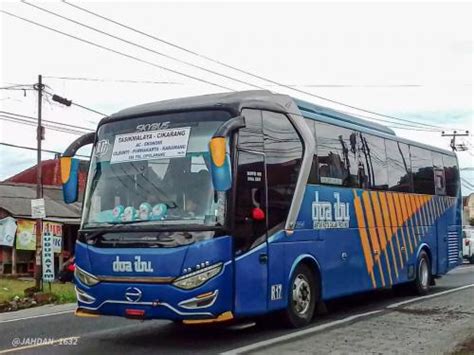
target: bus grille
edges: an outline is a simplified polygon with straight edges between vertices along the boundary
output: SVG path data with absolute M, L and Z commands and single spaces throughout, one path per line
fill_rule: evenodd
M 457 264 L 459 261 L 459 236 L 457 231 L 449 231 L 448 234 L 448 264 Z

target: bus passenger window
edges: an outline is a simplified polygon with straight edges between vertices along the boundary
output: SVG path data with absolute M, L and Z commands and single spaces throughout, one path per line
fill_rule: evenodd
M 458 195 L 459 183 L 459 170 L 456 157 L 452 156 L 444 155 L 443 153 L 443 162 L 445 174 L 446 182 L 446 194 L 449 196 L 454 196 L 454 197 Z
M 434 184 L 434 177 L 432 161 L 431 156 L 431 151 L 414 146 L 410 146 L 410 151 L 411 163 L 413 178 L 414 192 L 421 194 L 428 194 L 432 195 L 435 193 Z
M 328 124 L 317 122 L 315 127 L 317 139 L 317 148 L 318 166 L 320 181 L 323 184 L 339 185 L 349 187 L 358 187 L 358 170 L 359 168 L 357 158 L 357 139 L 356 132 L 340 127 Z
M 433 164 L 434 176 L 434 186 L 436 195 L 446 195 L 446 183 L 444 167 L 443 162 L 442 155 L 443 154 L 431 151 L 431 155 Z
M 411 172 L 410 159 L 408 145 L 388 139 L 385 140 L 387 158 L 388 172 L 388 188 L 390 191 L 407 192 L 412 192 L 411 183 Z
M 387 161 L 384 139 L 370 134 L 360 133 L 359 154 L 359 163 L 361 170 L 364 174 L 360 174 L 360 187 L 377 190 L 388 190 Z

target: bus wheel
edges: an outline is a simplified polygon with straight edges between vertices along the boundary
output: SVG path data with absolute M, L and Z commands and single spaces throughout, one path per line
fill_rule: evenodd
M 414 292 L 419 295 L 425 295 L 428 293 L 430 282 L 431 276 L 431 272 L 430 261 L 428 256 L 426 252 L 422 250 L 418 258 L 416 266 L 416 277 L 414 281 L 413 281 L 411 285 Z
M 474 255 L 472 255 L 469 259 L 469 263 L 472 264 L 474 264 Z
M 308 266 L 304 264 L 299 264 L 292 275 L 290 286 L 288 304 L 287 308 L 284 313 L 285 323 L 289 326 L 295 328 L 304 326 L 310 323 L 313 317 L 314 312 L 318 295 L 314 274 Z

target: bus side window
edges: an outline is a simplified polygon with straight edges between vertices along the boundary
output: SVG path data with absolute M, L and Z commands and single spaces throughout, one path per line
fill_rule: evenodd
M 443 157 L 443 162 L 445 174 L 446 184 L 446 194 L 449 196 L 457 196 L 458 191 L 459 187 L 459 171 L 456 157 L 452 156 L 444 155 L 443 153 L 442 159 Z
M 421 194 L 429 194 L 433 195 L 435 193 L 434 182 L 434 177 L 432 161 L 431 156 L 431 152 L 428 150 L 414 146 L 410 146 L 410 153 L 411 163 L 413 178 L 414 192 Z
M 301 164 L 303 152 L 303 145 L 300 137 L 288 118 L 284 114 L 265 111 L 263 113 L 263 124 L 265 155 L 265 161 L 267 172 L 268 214 L 268 229 L 270 230 L 275 227 L 283 225 L 286 220 L 293 196 Z
M 364 133 L 360 133 L 358 154 L 359 158 L 360 174 L 359 172 L 360 187 L 369 189 L 380 190 L 388 190 L 387 161 L 385 145 L 384 139 L 376 136 Z
M 431 154 L 433 165 L 434 181 L 435 195 L 446 195 L 446 185 L 445 174 L 442 156 L 440 153 L 434 152 L 432 150 Z
M 388 172 L 388 188 L 390 191 L 407 192 L 412 192 L 411 184 L 411 169 L 408 145 L 388 139 L 385 140 L 387 158 Z
M 355 144 L 355 132 L 338 126 L 317 122 L 315 127 L 317 139 L 317 154 L 319 178 L 321 184 L 329 184 L 350 187 L 357 187 L 358 183 L 357 179 L 358 169 L 357 156 Z

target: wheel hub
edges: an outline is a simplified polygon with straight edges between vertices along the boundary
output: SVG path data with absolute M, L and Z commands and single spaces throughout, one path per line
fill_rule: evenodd
M 420 281 L 421 285 L 423 288 L 427 288 L 428 287 L 429 279 L 429 272 L 427 263 L 425 259 L 422 259 L 420 262 L 419 269 Z
M 297 314 L 302 316 L 306 314 L 310 306 L 311 300 L 311 292 L 309 283 L 305 276 L 301 274 L 296 276 L 293 285 L 292 299 L 294 307 Z

